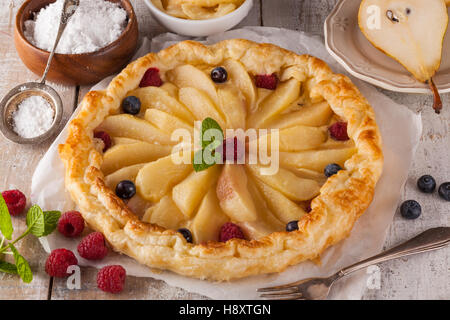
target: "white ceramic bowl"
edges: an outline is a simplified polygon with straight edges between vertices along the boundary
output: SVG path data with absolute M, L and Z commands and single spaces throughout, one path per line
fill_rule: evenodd
M 163 12 L 154 5 L 151 0 L 144 0 L 150 10 L 154 18 L 162 25 L 171 31 L 181 35 L 198 37 L 211 35 L 229 30 L 243 20 L 248 14 L 253 5 L 253 0 L 247 0 L 238 8 L 232 12 L 224 16 L 218 18 L 203 20 L 190 20 L 174 17 Z

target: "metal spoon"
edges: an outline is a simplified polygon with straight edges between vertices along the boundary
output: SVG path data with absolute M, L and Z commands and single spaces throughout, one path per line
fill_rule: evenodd
M 0 130 L 7 139 L 20 144 L 37 144 L 43 142 L 54 134 L 58 128 L 62 118 L 63 108 L 62 100 L 57 92 L 51 87 L 45 84 L 47 75 L 49 71 L 58 44 L 70 18 L 75 12 L 79 5 L 79 0 L 65 0 L 61 16 L 57 34 L 54 45 L 47 62 L 46 68 L 39 82 L 30 82 L 19 85 L 14 88 L 4 97 L 0 103 L 0 114 L 1 118 L 0 126 Z M 39 136 L 31 138 L 24 138 L 20 136 L 13 130 L 14 124 L 12 119 L 12 115 L 17 109 L 21 102 L 27 98 L 36 95 L 41 96 L 51 105 L 55 112 L 54 118 L 51 128 L 46 132 Z

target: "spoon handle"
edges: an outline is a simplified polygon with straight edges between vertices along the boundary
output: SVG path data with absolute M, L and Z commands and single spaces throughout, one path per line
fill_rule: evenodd
M 70 17 L 74 14 L 79 5 L 79 0 L 65 0 L 61 16 L 57 34 L 52 50 L 48 59 L 46 67 L 42 77 L 39 83 L 45 84 L 46 78 L 48 73 L 57 47 L 64 31 L 66 27 Z

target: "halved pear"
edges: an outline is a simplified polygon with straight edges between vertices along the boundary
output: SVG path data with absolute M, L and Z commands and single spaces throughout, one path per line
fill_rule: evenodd
M 144 215 L 142 220 L 146 222 L 152 223 L 168 229 L 176 230 L 181 227 L 182 222 L 185 220 L 185 216 L 181 212 L 173 201 L 171 195 L 169 194 L 161 198 L 161 200 L 153 206 L 147 209 Z
M 299 125 L 316 127 L 323 126 L 328 124 L 333 114 L 333 112 L 331 108 L 327 102 L 325 101 L 319 103 L 313 104 L 309 104 L 301 107 L 300 110 L 296 111 L 286 114 L 281 115 L 272 121 L 267 124 L 268 128 L 287 128 Z
M 246 116 L 246 108 L 243 100 L 239 96 L 238 92 L 230 87 L 222 87 L 224 88 L 219 88 L 218 93 L 219 101 L 219 105 L 225 117 L 227 124 L 227 128 L 245 128 Z
M 298 220 L 306 213 L 301 207 L 278 191 L 272 188 L 263 182 L 257 179 L 253 179 L 256 185 L 262 194 L 266 201 L 269 207 L 275 216 L 281 221 L 286 224 L 291 221 Z
M 292 78 L 292 79 L 280 84 L 276 90 L 271 94 L 263 101 L 261 103 L 257 111 L 250 116 L 247 123 L 247 128 L 260 128 L 273 117 L 279 114 L 287 108 L 299 97 L 300 91 L 300 82 L 297 80 Z
M 249 113 L 255 111 L 256 107 L 256 88 L 254 82 L 241 62 L 231 59 L 229 59 L 224 61 L 223 65 L 227 71 L 228 75 L 229 81 L 241 91 L 245 97 Z
M 343 168 L 345 161 L 349 159 L 357 151 L 354 147 L 352 148 L 332 149 L 318 150 L 306 151 L 293 153 L 285 152 L 280 152 L 280 163 L 283 167 L 292 168 L 304 168 L 320 172 L 323 172 L 324 168 L 329 164 L 334 163 L 338 164 Z
M 176 68 L 166 73 L 168 80 L 174 84 L 179 88 L 193 87 L 206 93 L 209 97 L 214 103 L 218 104 L 218 99 L 215 85 L 209 76 L 201 70 L 191 65 L 187 64 L 176 67 Z
M 181 211 L 187 218 L 191 218 L 194 212 L 207 192 L 216 183 L 220 173 L 220 166 L 215 165 L 203 171 L 197 172 L 192 172 L 185 180 L 173 187 L 172 194 L 173 200 Z
M 172 145 L 176 143 L 175 141 L 171 141 L 171 136 L 157 128 L 147 121 L 128 114 L 120 114 L 107 117 L 100 125 L 97 129 L 106 132 L 111 136 L 115 136 L 124 137 L 151 143 L 156 143 L 164 145 Z
M 106 176 L 105 179 L 106 185 L 112 190 L 114 190 L 119 182 L 126 180 L 134 181 L 139 171 L 145 164 L 146 163 L 141 163 L 129 166 L 120 169 Z
M 311 199 L 319 194 L 320 186 L 318 182 L 314 180 L 301 178 L 288 170 L 281 167 L 275 175 L 262 175 L 260 171 L 262 167 L 258 165 L 248 165 L 247 168 L 255 178 L 261 181 L 284 194 L 288 198 L 295 201 L 305 201 Z
M 197 120 L 202 121 L 208 117 L 212 118 L 217 121 L 222 128 L 226 128 L 225 120 L 221 112 L 219 112 L 215 104 L 205 92 L 201 90 L 197 89 L 193 87 L 184 87 L 179 90 L 179 98 L 182 103 L 185 104 L 194 115 Z
M 256 210 L 255 205 L 247 187 L 247 176 L 243 166 L 241 165 L 229 164 L 225 164 L 223 168 L 217 184 L 217 195 L 220 202 L 220 206 L 225 213 L 234 221 L 238 222 L 249 221 L 255 221 L 258 216 Z
M 197 213 L 194 218 L 191 225 L 191 229 L 196 243 L 202 243 L 208 241 L 218 241 L 221 227 L 230 220 L 223 212 L 219 204 L 215 190 L 212 188 L 207 192 L 202 201 Z
M 180 129 L 185 129 L 193 135 L 194 128 L 193 127 L 193 123 L 190 124 L 184 121 L 179 118 L 168 113 L 160 110 L 151 108 L 146 110 L 145 115 L 145 119 L 156 127 L 168 134 L 172 134 L 175 130 Z
M 171 147 L 147 143 L 145 142 L 138 142 L 136 143 L 124 144 L 116 145 L 106 151 L 104 155 L 101 167 L 102 172 L 106 175 L 108 175 L 113 172 L 122 168 L 141 163 L 151 162 L 165 156 L 169 155 L 171 151 Z
M 174 163 L 171 155 L 165 157 L 145 165 L 138 173 L 136 177 L 136 185 L 137 191 L 143 198 L 153 202 L 157 202 L 173 188 L 177 184 L 189 175 L 189 174 L 193 169 L 192 164 L 183 164 L 185 163 L 178 164 Z
M 442 108 L 442 103 L 437 89 L 432 78 L 440 66 L 442 55 L 443 41 L 448 25 L 448 14 L 444 0 L 407 0 L 363 0 L 360 5 L 358 21 L 361 30 L 366 37 L 374 46 L 399 62 L 420 81 L 428 83 L 435 97 L 433 106 L 437 114 Z M 375 12 L 373 8 L 379 8 Z
M 140 99 L 141 103 L 141 115 L 143 115 L 148 108 L 154 108 L 166 112 L 175 116 L 189 123 L 193 123 L 195 119 L 191 112 L 176 99 L 178 96 L 178 89 L 172 84 L 166 83 L 161 87 L 155 87 L 151 86 L 142 88 L 139 88 L 128 93 L 129 96 L 135 96 Z M 176 96 L 172 96 L 167 90 L 176 90 Z M 171 86 L 176 88 L 169 89 Z M 164 90 L 163 86 L 166 86 Z

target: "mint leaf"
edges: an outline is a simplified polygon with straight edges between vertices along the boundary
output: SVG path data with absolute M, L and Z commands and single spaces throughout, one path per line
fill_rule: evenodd
M 56 229 L 58 221 L 61 215 L 61 211 L 45 211 L 44 214 L 44 232 L 42 236 L 46 236 L 50 234 Z
M 33 277 L 31 269 L 27 261 L 24 257 L 20 255 L 16 248 L 15 249 L 14 245 L 10 244 L 11 252 L 12 250 L 17 270 L 17 272 L 24 283 L 30 283 L 33 279 Z
M 4 261 L 0 261 L 0 272 L 11 274 L 18 274 L 17 267 L 13 264 Z
M 12 238 L 13 228 L 11 220 L 11 216 L 10 216 L 8 208 L 5 201 L 3 197 L 0 192 L 0 230 L 2 234 L 7 240 L 11 240 Z
M 213 129 L 218 130 L 221 134 L 220 144 L 221 142 L 222 144 L 224 134 L 222 129 L 220 126 L 214 119 L 210 118 L 205 118 L 202 122 L 202 128 L 201 126 L 202 136 L 202 148 L 204 148 L 208 146 L 211 142 L 210 140 L 205 140 L 204 138 L 205 134 L 208 130 Z
M 194 171 L 198 172 L 203 171 L 216 164 L 215 163 L 209 164 L 208 164 L 204 161 L 203 154 L 203 150 L 199 150 L 195 153 L 193 165 Z M 196 159 L 200 159 L 201 161 L 202 162 L 198 161 L 197 163 Z
M 28 231 L 30 232 L 37 237 L 42 237 L 45 233 L 45 219 L 44 214 L 42 210 L 39 206 L 35 205 L 34 204 L 29 210 L 27 214 L 26 221 L 28 228 L 27 232 Z

